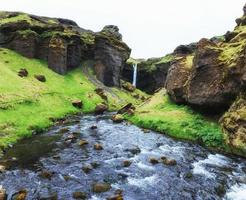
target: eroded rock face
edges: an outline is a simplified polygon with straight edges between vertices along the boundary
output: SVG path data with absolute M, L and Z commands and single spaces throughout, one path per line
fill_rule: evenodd
M 67 45 L 64 39 L 58 36 L 54 36 L 50 41 L 49 45 L 48 60 L 48 66 L 54 71 L 60 74 L 65 74 L 67 71 Z
M 196 43 L 192 43 L 188 45 L 181 45 L 177 47 L 174 51 L 174 54 L 177 55 L 186 55 L 194 53 L 197 48 L 197 44 Z
M 236 43 L 235 48 L 241 48 L 234 57 L 227 58 L 227 50 L 219 43 L 215 43 L 207 39 L 201 39 L 197 45 L 197 49 L 194 54 L 189 55 L 185 55 L 175 61 L 168 72 L 166 84 L 167 92 L 176 103 L 183 103 L 191 105 L 205 112 L 217 112 L 226 110 L 231 105 L 244 86 L 243 78 L 245 73 L 245 45 Z M 235 38 L 230 42 L 235 42 Z
M 221 49 L 216 46 L 216 44 L 206 39 L 202 39 L 198 44 L 198 48 L 195 55 L 191 74 L 188 85 L 187 98 L 187 102 L 190 104 L 201 107 L 214 109 L 227 108 L 232 102 L 234 100 L 240 89 L 240 81 L 237 81 L 237 79 L 230 76 L 229 68 L 225 64 L 219 60 L 219 56 L 221 53 Z
M 6 45 L 7 48 L 14 50 L 24 56 L 29 58 L 33 58 L 36 56 L 36 52 L 38 47 L 38 42 L 39 38 L 35 31 L 17 31 L 14 36 L 12 41 L 7 44 Z
M 105 31 L 105 27 L 101 32 L 97 34 L 95 41 L 95 60 L 96 62 L 94 66 L 97 78 L 107 86 L 120 86 L 120 78 L 122 69 L 130 55 L 131 49 L 122 41 L 120 36 L 116 33 L 118 29 L 114 28 L 114 31 L 108 30 L 110 31 Z
M 241 152 L 242 155 L 246 153 L 246 93 L 242 93 L 238 98 L 232 105 L 229 110 L 229 111 L 224 114 L 220 120 L 220 123 L 225 132 L 226 136 L 227 143 L 231 146 L 236 150 Z
M 186 57 L 183 58 L 173 63 L 168 72 L 168 75 L 167 75 L 165 87 L 166 87 L 168 93 L 172 99 L 173 100 L 177 103 L 185 103 L 187 98 L 187 84 L 191 71 L 191 70 L 190 66 L 187 66 L 186 61 Z
M 105 26 L 101 32 L 97 33 L 80 28 L 75 22 L 66 19 L 42 17 L 15 12 L 0 12 L 0 21 L 3 20 L 0 24 L 0 47 L 11 49 L 29 58 L 37 58 L 47 61 L 49 68 L 63 76 L 69 70 L 77 67 L 81 65 L 82 60 L 90 60 L 88 59 L 96 60 L 95 71 L 98 79 L 108 86 L 120 86 L 120 76 L 122 68 L 129 57 L 131 50 L 122 40 L 122 36 L 119 32 L 119 28 L 113 25 Z

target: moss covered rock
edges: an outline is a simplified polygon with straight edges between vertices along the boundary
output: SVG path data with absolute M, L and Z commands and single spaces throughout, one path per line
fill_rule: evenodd
M 241 155 L 245 155 L 246 153 L 246 93 L 242 93 L 238 98 L 232 105 L 228 111 L 223 116 L 220 120 L 220 124 L 221 124 L 224 130 L 226 138 L 226 140 L 232 151 L 236 153 L 240 153 Z

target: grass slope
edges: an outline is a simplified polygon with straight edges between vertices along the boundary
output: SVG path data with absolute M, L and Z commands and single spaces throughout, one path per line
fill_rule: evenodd
M 65 76 L 57 74 L 50 70 L 45 62 L 38 60 L 26 58 L 12 51 L 5 49 L 0 49 L 0 147 L 5 147 L 9 144 L 16 142 L 20 138 L 31 136 L 34 131 L 41 131 L 53 124 L 52 119 L 61 118 L 67 115 L 82 111 L 85 113 L 93 112 L 96 105 L 103 100 L 94 92 L 95 87 L 82 72 L 81 68 L 76 69 Z M 123 99 L 127 97 L 128 102 L 132 102 L 136 104 L 141 102 L 132 97 L 131 94 L 115 88 L 118 97 L 122 98 L 120 101 L 109 94 L 107 94 L 109 98 L 109 105 L 113 105 L 111 110 L 117 109 L 126 103 L 128 103 Z M 81 99 L 84 104 L 83 110 L 75 109 L 70 102 L 76 99 Z M 28 70 L 29 74 L 27 78 L 20 78 L 17 74 L 21 67 Z M 44 83 L 40 82 L 34 78 L 34 75 L 45 75 L 47 81 Z
M 224 150 L 226 149 L 222 132 L 218 124 L 206 120 L 200 115 L 196 113 L 186 106 L 179 105 L 173 104 L 166 94 L 165 90 L 161 90 L 153 96 L 150 100 L 140 107 L 138 107 L 135 115 L 131 116 L 126 116 L 126 118 L 135 124 L 144 128 L 155 130 L 160 132 L 165 133 L 173 137 L 186 140 L 197 141 L 209 147 Z

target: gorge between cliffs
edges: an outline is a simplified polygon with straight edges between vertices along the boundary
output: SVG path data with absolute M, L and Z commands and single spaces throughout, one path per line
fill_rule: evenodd
M 205 38 L 191 44 L 179 46 L 171 53 L 159 58 L 140 59 L 131 57 L 131 49 L 124 41 L 117 25 L 106 25 L 99 33 L 79 27 L 76 22 L 68 19 L 43 17 L 21 12 L 0 11 L 0 196 L 0 200 L 60 200 L 64 199 L 117 200 L 177 200 L 181 199 L 208 200 L 246 200 L 246 18 L 246 4 L 243 9 L 243 16 L 236 20 L 235 29 L 220 36 Z

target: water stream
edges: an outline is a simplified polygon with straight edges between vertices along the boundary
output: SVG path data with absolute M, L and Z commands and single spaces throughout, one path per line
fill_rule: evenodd
M 246 198 L 246 160 L 212 153 L 198 145 L 177 141 L 152 131 L 148 133 L 133 125 L 127 123 L 113 124 L 107 115 L 102 116 L 75 116 L 44 134 L 35 136 L 20 142 L 6 152 L 0 163 L 8 168 L 6 172 L 0 174 L 0 184 L 6 189 L 9 200 L 17 192 L 24 189 L 27 191 L 27 199 L 46 199 L 41 196 L 56 194 L 59 199 L 72 199 L 73 192 L 80 191 L 86 192 L 89 200 L 102 200 L 112 196 L 119 189 L 123 191 L 124 200 L 178 200 L 182 199 L 209 200 L 226 199 L 241 200 Z M 177 161 L 177 165 L 169 166 L 162 163 L 153 165 L 149 161 L 150 157 L 159 158 L 164 156 Z M 102 182 L 111 184 L 111 189 L 103 193 L 96 193 L 92 191 L 92 183 Z M 94 143 L 101 143 L 104 149 L 100 151 L 94 149 Z M 88 172 L 82 171 L 83 167 L 91 164 L 95 167 Z M 53 175 L 47 178 L 39 175 L 45 170 Z M 78 144 L 81 139 L 88 141 L 88 144 L 82 147 Z M 122 166 L 125 160 L 133 162 L 129 167 Z M 92 125 L 97 125 L 97 129 L 91 129 Z
M 136 87 L 137 79 L 137 64 L 133 64 L 133 70 L 134 68 L 133 77 L 133 81 L 132 85 Z

